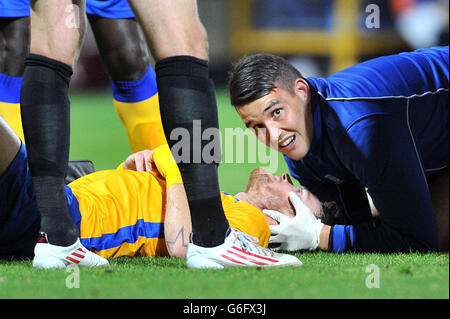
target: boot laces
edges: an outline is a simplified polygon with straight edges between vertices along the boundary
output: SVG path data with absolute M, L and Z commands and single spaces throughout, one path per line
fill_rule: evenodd
M 273 257 L 275 253 L 271 250 L 258 245 L 259 240 L 255 237 L 248 234 L 242 232 L 238 230 L 234 229 L 234 230 L 236 234 L 236 239 L 240 244 L 240 245 L 243 249 L 244 250 L 250 252 L 256 252 L 256 253 L 261 255 Z

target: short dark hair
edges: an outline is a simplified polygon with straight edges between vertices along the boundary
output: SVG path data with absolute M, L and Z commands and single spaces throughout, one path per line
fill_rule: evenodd
M 298 78 L 303 78 L 300 72 L 285 59 L 279 56 L 268 54 L 262 54 L 260 53 L 243 57 L 234 64 L 229 74 L 229 80 L 228 84 L 230 93 L 231 104 L 236 107 L 242 106 L 266 95 L 270 93 L 275 87 L 279 86 L 289 91 L 293 90 L 293 83 Z

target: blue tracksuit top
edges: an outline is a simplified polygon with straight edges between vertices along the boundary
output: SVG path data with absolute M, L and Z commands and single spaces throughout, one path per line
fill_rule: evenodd
M 447 167 L 449 151 L 449 46 L 424 49 L 369 60 L 324 78 L 306 78 L 311 88 L 311 103 L 314 121 L 314 135 L 310 150 L 302 160 L 295 161 L 285 157 L 292 176 L 318 196 L 321 201 L 336 201 L 346 220 L 346 225 L 335 225 L 331 228 L 329 250 L 336 252 L 352 251 L 367 252 L 406 252 L 412 250 L 425 251 L 437 249 L 437 225 L 426 177 L 433 172 Z M 371 216 L 366 194 L 366 188 L 380 214 L 380 222 L 375 223 Z

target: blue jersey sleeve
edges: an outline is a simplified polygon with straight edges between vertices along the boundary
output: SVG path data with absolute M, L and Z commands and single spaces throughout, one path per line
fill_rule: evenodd
M 444 47 L 436 47 L 397 54 L 389 56 L 385 56 L 366 61 L 336 73 L 325 79 L 317 79 L 318 88 L 327 99 L 345 99 L 391 97 L 404 97 L 423 94 L 431 91 L 435 91 L 441 88 L 449 88 L 449 46 Z

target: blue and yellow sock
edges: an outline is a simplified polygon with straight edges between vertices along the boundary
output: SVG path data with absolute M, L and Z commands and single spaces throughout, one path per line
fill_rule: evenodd
M 140 79 L 136 81 L 112 81 L 114 104 L 116 111 L 126 130 L 132 151 L 135 152 L 146 149 L 153 149 L 163 144 L 167 144 L 162 125 L 160 113 L 159 103 L 155 73 L 150 64 L 147 73 Z
M 23 142 L 24 138 L 22 126 L 22 122 L 20 112 L 20 91 L 22 83 L 23 77 L 15 77 L 0 73 L 0 114 L 16 133 L 20 137 Z

